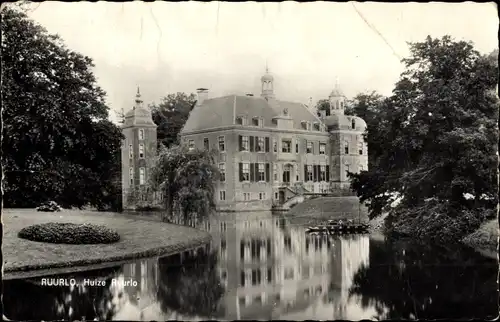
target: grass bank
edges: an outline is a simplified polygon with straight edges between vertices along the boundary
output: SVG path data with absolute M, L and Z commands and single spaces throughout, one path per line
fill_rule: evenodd
M 351 219 L 355 221 L 368 222 L 368 213 L 367 209 L 364 205 L 360 205 L 358 197 L 317 197 L 317 198 L 305 200 L 303 203 L 298 204 L 283 215 L 296 224 L 312 224 L 331 219 L 339 219 L 343 218 L 347 219 Z
M 212 240 L 210 234 L 193 228 L 160 222 L 157 218 L 146 220 L 139 219 L 137 216 L 114 213 L 71 210 L 49 213 L 41 212 L 31 209 L 3 209 L 2 221 L 3 225 L 3 240 L 4 278 L 9 278 L 9 274 L 36 270 L 89 265 L 102 263 L 136 259 L 137 258 L 171 254 L 202 245 Z M 55 244 L 31 241 L 19 238 L 17 234 L 24 227 L 35 224 L 48 223 L 48 222 L 89 223 L 106 226 L 113 229 L 119 233 L 121 237 L 119 242 L 111 244 L 81 245 Z

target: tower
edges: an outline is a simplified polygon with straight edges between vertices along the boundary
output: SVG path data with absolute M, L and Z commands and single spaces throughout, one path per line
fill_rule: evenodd
M 261 93 L 261 97 L 265 98 L 266 100 L 269 99 L 274 99 L 275 97 L 273 88 L 274 84 L 273 85 L 274 80 L 273 76 L 270 74 L 266 63 L 266 72 L 261 78 L 262 89 Z
M 149 190 L 149 179 L 151 170 L 154 165 L 154 161 L 157 154 L 157 126 L 154 122 L 150 110 L 144 107 L 140 92 L 138 87 L 134 107 L 125 116 L 125 120 L 122 126 L 122 132 L 124 136 L 122 143 L 122 200 L 124 209 L 134 209 L 139 201 L 137 195 L 133 196 L 134 192 L 140 190 L 145 192 Z M 140 197 L 145 197 L 144 193 Z
M 344 115 L 345 103 L 345 97 L 343 93 L 340 88 L 338 77 L 337 77 L 335 86 L 329 96 L 330 109 L 330 113 L 331 115 L 336 114 Z

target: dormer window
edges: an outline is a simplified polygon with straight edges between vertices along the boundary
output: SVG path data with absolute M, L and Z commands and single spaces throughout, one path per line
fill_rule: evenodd
M 253 117 L 252 120 L 252 125 L 255 126 L 260 126 L 261 124 L 261 119 L 258 117 Z
M 320 131 L 320 124 L 318 122 L 314 122 L 314 130 L 316 131 Z
M 302 129 L 307 130 L 307 121 L 301 121 Z
M 239 125 L 243 125 L 243 117 L 239 116 L 240 117 L 236 117 L 236 124 Z
M 342 100 L 340 103 L 340 108 L 343 109 L 344 107 L 344 103 Z
M 356 128 L 356 124 L 355 119 L 352 119 L 351 124 L 352 129 L 355 129 Z

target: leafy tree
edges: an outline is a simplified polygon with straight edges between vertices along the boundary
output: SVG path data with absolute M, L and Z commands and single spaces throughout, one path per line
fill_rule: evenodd
M 174 211 L 183 216 L 185 221 L 192 215 L 199 215 L 201 219 L 215 209 L 214 194 L 215 196 L 215 183 L 219 176 L 219 172 L 214 160 L 215 152 L 202 150 L 190 150 L 184 146 L 175 145 L 170 148 L 161 148 L 157 162 L 151 173 L 152 188 L 159 189 L 164 195 L 166 210 L 164 221 L 173 216 Z
M 322 99 L 318 101 L 316 105 L 316 109 L 318 112 L 321 111 L 326 111 L 326 115 L 329 115 L 330 111 L 330 104 L 328 99 Z
M 94 65 L 91 59 L 67 48 L 58 36 L 48 34 L 46 30 L 28 18 L 24 12 L 6 7 L 2 12 L 2 43 L 1 47 L 2 67 L 3 141 L 5 182 L 4 187 L 4 202 L 7 207 L 32 207 L 48 200 L 54 200 L 66 207 L 90 204 L 100 207 L 117 199 L 116 175 L 120 168 L 119 152 L 122 138 L 120 129 L 108 120 L 108 108 L 105 103 L 105 94 L 97 84 L 91 69 Z
M 151 106 L 153 119 L 157 127 L 158 148 L 160 148 L 160 144 L 168 148 L 174 144 L 179 144 L 178 136 L 189 116 L 189 114 L 196 104 L 196 97 L 193 93 L 188 95 L 184 93 L 179 92 L 175 94 L 170 94 L 163 98 L 159 104 Z
M 368 132 L 368 143 L 373 163 L 369 171 L 353 175 L 353 187 L 364 202 L 368 200 L 372 218 L 378 215 L 392 202 L 391 193 L 403 196 L 402 202 L 390 212 L 390 220 L 397 225 L 408 228 L 407 232 L 417 236 L 455 240 L 477 228 L 484 219 L 484 209 L 490 209 L 496 205 L 497 193 L 497 140 L 498 99 L 494 92 L 497 84 L 498 64 L 491 57 L 480 55 L 470 43 L 462 41 L 457 42 L 446 36 L 441 39 L 427 38 L 424 42 L 410 44 L 411 56 L 403 61 L 407 67 L 391 96 L 381 102 L 377 116 L 378 125 Z M 467 193 L 476 197 L 472 202 L 466 198 Z M 439 234 L 435 233 L 441 228 L 446 229 Z

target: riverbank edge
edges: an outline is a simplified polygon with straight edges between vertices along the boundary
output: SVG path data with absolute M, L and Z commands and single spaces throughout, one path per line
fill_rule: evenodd
M 30 272 L 36 270 L 41 270 L 61 268 L 67 268 L 75 266 L 85 266 L 133 260 L 144 258 L 159 256 L 167 256 L 189 250 L 207 244 L 212 240 L 212 235 L 194 239 L 187 242 L 177 242 L 171 245 L 161 247 L 157 247 L 142 251 L 120 255 L 110 256 L 105 258 L 95 259 L 85 259 L 60 262 L 55 263 L 41 264 L 27 265 L 12 267 L 8 267 L 4 269 L 4 274 L 27 272 Z
M 498 259 L 498 249 L 500 237 L 500 233 L 498 227 L 498 218 L 487 221 L 482 224 L 477 230 L 463 238 L 459 242 L 464 245 L 473 249 L 485 256 L 494 259 Z M 382 234 L 384 230 L 385 220 L 387 216 L 387 212 L 369 221 L 370 229 L 371 234 Z
M 18 278 L 18 276 L 35 274 L 40 271 L 46 271 L 66 268 L 70 271 L 101 264 L 129 261 L 144 258 L 159 256 L 166 256 L 182 252 L 208 244 L 212 241 L 212 235 L 207 232 L 190 227 L 181 226 L 174 224 L 161 222 L 158 218 L 136 218 L 136 223 L 141 221 L 146 222 L 154 221 L 161 225 L 175 230 L 176 226 L 189 229 L 192 236 L 187 237 L 185 236 L 170 239 L 166 245 L 150 247 L 140 250 L 130 252 L 117 250 L 117 253 L 112 253 L 99 258 L 82 258 L 41 263 L 10 266 L 5 261 L 6 259 L 4 255 L 3 272 L 3 279 L 11 279 L 13 274 Z M 2 228 L 5 239 L 6 225 L 5 220 L 6 210 L 10 213 L 15 213 L 19 215 L 15 209 L 8 209 L 3 209 L 2 218 Z M 113 214 L 111 217 L 118 216 L 124 219 L 136 217 L 124 214 Z M 95 212 L 91 216 L 102 216 L 106 214 Z M 107 245 L 118 245 L 121 241 Z M 44 213 L 57 215 L 61 213 Z M 26 209 L 22 209 L 21 212 L 26 212 Z M 62 248 L 67 244 L 61 244 Z M 69 219 L 66 217 L 65 223 Z M 23 242 L 33 242 L 25 240 Z M 90 214 L 87 211 L 86 215 Z

